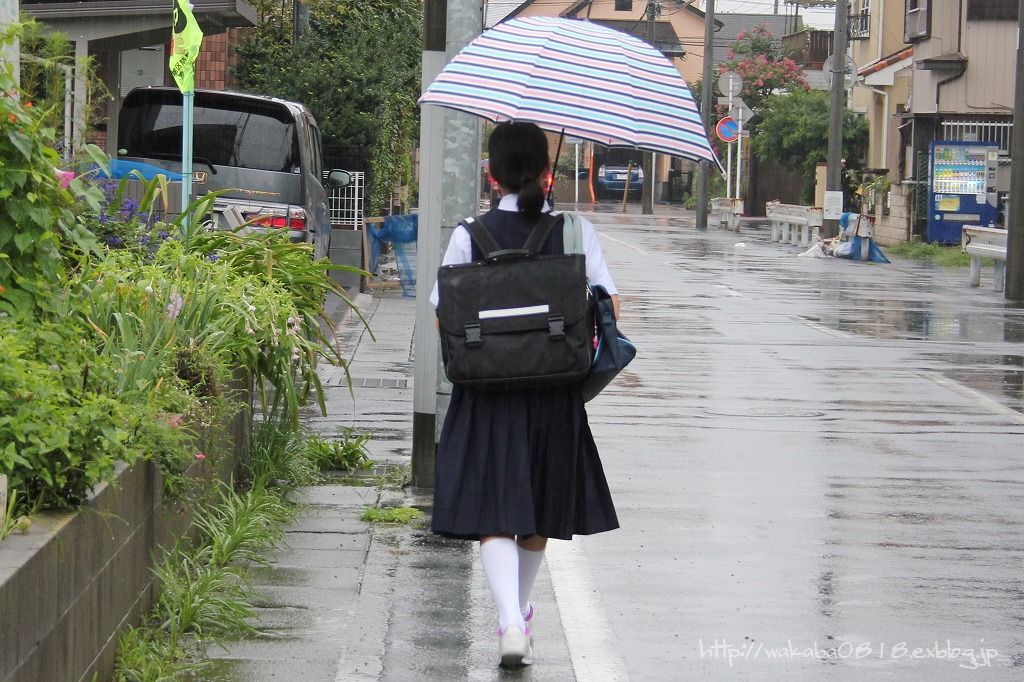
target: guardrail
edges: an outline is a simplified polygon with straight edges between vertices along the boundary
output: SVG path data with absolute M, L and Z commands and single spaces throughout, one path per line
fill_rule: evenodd
M 963 226 L 962 231 L 962 238 L 961 247 L 963 252 L 971 255 L 970 277 L 969 284 L 973 287 L 980 287 L 981 267 L 981 261 L 982 257 L 994 259 L 993 291 L 1002 291 L 1004 287 L 1005 273 L 1005 263 L 1007 256 L 1007 229 L 976 226 Z
M 822 209 L 798 205 L 783 204 L 777 201 L 767 202 L 766 209 L 766 214 L 771 222 L 771 241 L 798 244 L 806 247 L 810 245 L 812 234 L 815 240 L 820 239 L 820 230 L 823 223 L 823 214 Z

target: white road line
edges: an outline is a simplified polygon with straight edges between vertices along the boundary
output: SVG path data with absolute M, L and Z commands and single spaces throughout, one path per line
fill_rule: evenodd
M 645 256 L 649 254 L 642 249 L 628 242 L 621 240 L 617 239 L 606 234 L 601 234 L 601 239 L 606 239 L 620 245 L 625 246 L 636 251 L 640 254 Z
M 1024 415 L 992 399 L 978 391 L 961 383 L 936 373 L 924 371 L 916 374 L 973 401 L 983 407 L 995 413 L 1008 417 L 1012 421 L 1024 425 Z
M 571 542 L 552 540 L 547 547 L 546 560 L 561 621 L 567 641 L 575 678 L 581 682 L 625 682 L 629 679 L 623 660 L 616 650 L 614 636 L 601 604 L 599 594 L 579 539 Z
M 837 338 L 850 339 L 854 338 L 854 336 L 845 332 L 835 330 L 818 323 L 799 316 L 792 315 L 788 315 L 789 318 L 823 333 Z

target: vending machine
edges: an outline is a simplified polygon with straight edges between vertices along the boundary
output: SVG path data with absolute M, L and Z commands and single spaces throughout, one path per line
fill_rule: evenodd
M 929 211 L 927 223 L 926 241 L 958 245 L 961 241 L 961 232 L 964 225 L 995 226 L 998 215 L 997 190 L 998 145 L 978 142 L 934 141 L 931 145 L 931 169 L 928 201 Z

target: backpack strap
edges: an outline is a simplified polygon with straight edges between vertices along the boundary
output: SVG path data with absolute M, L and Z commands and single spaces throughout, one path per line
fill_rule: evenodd
M 527 251 L 531 254 L 536 254 L 542 249 L 554 229 L 563 219 L 562 214 L 556 215 L 549 213 L 542 213 L 537 223 L 533 228 L 524 245 L 523 249 Z
M 582 224 L 579 218 L 572 213 L 563 213 L 563 252 L 567 254 L 581 254 L 585 253 L 582 234 Z
M 472 241 L 486 258 L 499 251 L 500 247 L 485 225 L 481 216 L 464 219 L 460 224 L 466 228 Z

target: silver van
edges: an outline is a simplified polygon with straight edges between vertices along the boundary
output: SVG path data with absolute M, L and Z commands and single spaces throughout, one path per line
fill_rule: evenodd
M 196 197 L 218 189 L 226 192 L 214 202 L 214 217 L 218 228 L 229 229 L 248 222 L 257 229 L 285 229 L 292 241 L 313 244 L 315 258 L 327 257 L 331 232 L 327 201 L 329 187 L 343 187 L 351 178 L 346 171 L 331 171 L 324 181 L 319 128 L 310 112 L 302 104 L 270 97 L 222 91 L 195 90 L 193 122 L 193 193 Z M 122 103 L 118 128 L 118 159 L 151 164 L 175 172 L 181 171 L 182 129 L 182 94 L 174 87 L 148 87 L 131 90 Z

